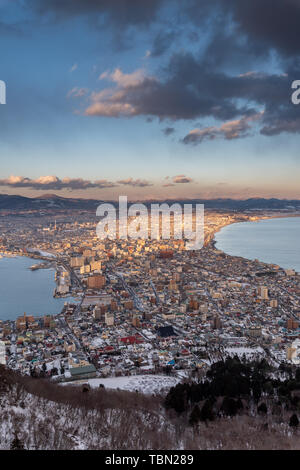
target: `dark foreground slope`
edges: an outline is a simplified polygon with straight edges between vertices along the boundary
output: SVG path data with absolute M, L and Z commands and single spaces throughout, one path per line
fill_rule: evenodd
M 131 449 L 159 450 L 178 449 L 300 449 L 298 426 L 290 426 L 290 419 L 293 414 L 297 414 L 297 399 L 292 406 L 287 398 L 284 404 L 283 396 L 279 401 L 276 391 L 274 396 L 261 394 L 258 399 L 247 395 L 230 397 L 230 393 L 237 393 L 236 389 L 225 391 L 229 396 L 212 396 L 212 406 L 204 408 L 207 398 L 197 392 L 194 385 L 188 384 L 170 391 L 167 397 L 146 396 L 136 393 L 114 390 L 101 389 L 84 392 L 81 387 L 55 385 L 45 380 L 22 377 L 1 366 L 0 371 L 0 449 L 108 449 L 112 450 Z M 243 407 L 235 408 L 230 400 L 242 401 Z M 202 381 L 211 383 L 212 379 L 203 377 Z M 284 388 L 285 397 L 289 396 L 290 392 Z M 192 398 L 188 387 L 194 390 Z M 283 375 L 289 372 L 281 371 Z

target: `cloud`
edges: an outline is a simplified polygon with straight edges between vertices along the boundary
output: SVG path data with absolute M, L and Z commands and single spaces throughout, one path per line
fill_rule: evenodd
M 280 119 L 275 119 L 269 124 L 264 126 L 260 131 L 261 134 L 267 136 L 271 136 L 278 135 L 282 133 L 300 133 L 300 117 L 296 117 L 293 119 L 286 119 L 283 117 Z
M 240 39 L 243 35 L 246 39 L 244 45 L 245 55 L 256 51 L 257 55 L 263 54 L 272 49 L 284 56 L 298 56 L 298 49 L 300 14 L 300 4 L 298 0 L 186 0 L 182 3 L 178 0 L 49 0 L 27 0 L 22 5 L 23 9 L 29 9 L 38 15 L 47 18 L 52 17 L 57 21 L 61 21 L 78 16 L 92 19 L 95 25 L 102 28 L 106 25 L 115 29 L 115 35 L 119 34 L 120 30 L 127 29 L 133 26 L 144 26 L 159 25 L 151 50 L 151 55 L 155 57 L 165 52 L 180 34 L 180 26 L 184 26 L 182 31 L 186 38 L 194 38 L 204 30 L 210 33 L 211 43 L 219 37 L 230 38 L 234 39 L 232 45 L 236 44 L 235 51 L 240 47 Z M 227 50 L 226 43 L 221 54 L 233 55 L 231 49 Z
M 172 178 L 173 183 L 178 184 L 185 184 L 193 182 L 193 179 L 184 175 L 177 175 Z
M 192 42 L 199 40 L 197 34 L 203 30 L 209 33 L 212 45 L 216 40 L 219 44 L 218 51 L 223 58 L 226 54 L 234 60 L 234 55 L 241 46 L 241 37 L 245 37 L 244 47 L 245 57 L 250 54 L 264 55 L 271 49 L 276 50 L 279 54 L 290 57 L 298 55 L 299 26 L 300 22 L 300 5 L 299 0 L 189 0 L 182 2 L 175 0 L 48 0 L 26 0 L 23 4 L 24 9 L 28 8 L 39 16 L 47 18 L 52 17 L 56 21 L 61 21 L 78 16 L 91 19 L 96 27 L 101 28 L 106 25 L 114 29 L 116 37 L 122 30 L 132 27 L 156 25 L 157 32 L 152 41 L 151 56 L 156 57 L 162 55 L 182 34 Z M 234 49 L 228 47 L 228 43 L 223 44 L 223 52 L 220 47 L 223 39 L 228 39 Z
M 256 49 L 257 53 L 262 53 L 268 49 L 272 49 L 283 55 L 298 55 L 299 26 L 300 18 L 300 5 L 299 0 L 221 0 L 189 0 L 185 6 L 185 11 L 192 23 L 199 26 L 207 18 L 214 18 L 214 23 L 218 23 L 218 19 L 222 23 L 228 28 L 229 23 L 234 35 L 238 40 L 242 35 L 247 38 L 247 49 Z
M 126 88 L 133 87 L 137 86 L 143 82 L 145 78 L 145 73 L 143 69 L 139 69 L 129 74 L 123 73 L 120 68 L 116 68 L 112 73 L 106 71 L 101 74 L 99 78 L 100 80 L 107 79 L 111 81 L 116 83 L 120 87 Z
M 84 113 L 88 116 L 101 116 L 108 117 L 133 116 L 138 114 L 133 106 L 128 103 L 118 103 L 100 102 L 96 102 L 89 106 Z
M 156 117 L 160 120 L 190 120 L 209 117 L 224 123 L 219 126 L 215 125 L 208 129 L 194 131 L 184 139 L 185 144 L 223 135 L 227 139 L 244 136 L 249 128 L 249 123 L 264 110 L 260 120 L 264 135 L 272 132 L 279 132 L 284 127 L 277 123 L 282 119 L 289 124 L 284 126 L 287 132 L 291 130 L 296 132 L 298 119 L 295 115 L 296 111 L 290 100 L 290 83 L 291 69 L 286 73 L 272 74 L 246 71 L 237 75 L 233 75 L 211 68 L 209 64 L 203 64 L 191 54 L 185 53 L 176 53 L 170 58 L 167 74 L 163 79 L 148 75 L 143 71 L 137 70 L 129 74 L 124 73 L 118 68 L 113 73 L 105 72 L 100 76 L 101 80 L 106 79 L 111 81 L 116 85 L 90 94 L 90 104 L 85 110 L 84 114 L 88 116 L 102 116 L 114 118 L 143 116 L 147 119 Z M 170 135 L 172 127 L 162 130 L 166 135 Z
M 154 37 L 152 48 L 150 52 L 150 56 L 153 57 L 158 57 L 165 53 L 169 48 L 170 46 L 174 41 L 176 37 L 176 32 L 172 30 L 170 31 L 160 30 L 158 34 Z
M 71 97 L 80 98 L 84 96 L 88 93 L 88 89 L 86 88 L 73 87 L 68 93 L 67 96 L 69 98 Z
M 125 179 L 117 181 L 118 184 L 130 186 L 135 187 L 144 187 L 153 186 L 151 185 L 153 184 L 146 180 L 137 179 L 135 180 L 132 178 L 127 178 L 129 179 Z
M 106 19 L 109 24 L 119 27 L 136 26 L 149 24 L 156 19 L 158 11 L 165 2 L 165 0 L 153 0 L 149 1 L 133 0 L 59 0 L 27 0 L 26 6 L 32 9 L 41 16 L 47 16 L 51 13 L 56 21 L 71 18 L 77 16 L 88 16 L 94 18 Z
M 299 55 L 299 33 L 300 11 L 300 4 L 298 0 L 253 0 L 249 2 L 246 0 L 230 0 L 227 2 L 220 2 L 228 4 L 226 6 L 232 14 L 234 20 L 237 24 L 239 33 L 244 32 L 250 37 L 253 42 L 258 42 L 261 48 L 266 47 L 277 49 L 278 52 L 284 55 Z M 270 14 L 272 19 L 270 22 Z
M 227 122 L 218 127 L 214 126 L 207 127 L 202 129 L 193 129 L 183 138 L 182 142 L 186 144 L 198 144 L 206 140 L 213 140 L 219 137 L 225 138 L 227 140 L 231 140 L 249 136 L 249 131 L 251 127 L 250 123 L 254 122 L 262 118 L 263 113 L 258 113 L 248 117 L 244 117 L 240 119 Z
M 162 132 L 167 136 L 168 136 L 174 133 L 175 132 L 175 128 L 171 127 L 167 127 L 163 129 Z
M 26 188 L 38 190 L 60 190 L 64 189 L 75 190 L 83 190 L 93 188 L 101 189 L 115 187 L 117 184 L 104 180 L 97 180 L 93 182 L 89 180 L 85 180 L 81 178 L 68 178 L 68 177 L 61 179 L 54 175 L 42 176 L 36 179 L 32 179 L 27 177 L 19 176 L 13 176 L 13 175 L 6 179 L 0 179 L 0 186 L 5 186 L 17 188 Z
M 237 76 L 231 76 L 224 73 L 201 68 L 199 63 L 189 54 L 172 56 L 170 69 L 171 75 L 165 83 L 154 77 L 146 76 L 144 72 L 136 71 L 131 74 L 124 74 L 119 68 L 111 74 L 102 75 L 101 79 L 106 78 L 116 83 L 115 87 L 92 93 L 90 97 L 91 104 L 85 110 L 86 116 L 103 116 L 113 118 L 140 116 L 150 117 L 156 117 L 161 120 L 167 119 L 171 120 L 190 119 L 209 117 L 225 122 L 219 126 L 192 131 L 183 139 L 183 143 L 198 143 L 206 139 L 213 139 L 220 136 L 229 139 L 245 137 L 250 129 L 250 122 L 257 120 L 261 126 L 261 134 L 268 136 L 274 135 L 284 132 L 300 133 L 298 109 L 290 102 L 290 73 L 268 75 L 264 73 L 246 72 Z M 164 135 L 171 135 L 173 127 L 163 129 Z
M 152 186 L 152 183 L 143 179 L 134 179 L 132 178 L 122 179 L 116 182 L 112 182 L 105 179 L 100 179 L 92 181 L 79 178 L 74 178 L 66 177 L 61 179 L 54 175 L 41 176 L 38 178 L 34 179 L 27 177 L 13 175 L 5 179 L 0 179 L 0 187 L 7 186 L 5 187 L 24 188 L 39 190 L 61 190 L 65 189 L 72 190 L 101 189 L 113 188 L 122 185 L 142 188 Z
M 139 107 L 139 101 L 137 95 L 139 89 L 142 94 L 148 88 L 150 89 L 155 81 L 155 77 L 146 77 L 144 70 L 139 69 L 127 75 L 117 68 L 112 73 L 106 72 L 102 73 L 99 78 L 101 80 L 110 80 L 116 84 L 116 88 L 106 88 L 99 92 L 93 92 L 90 97 L 91 104 L 85 109 L 85 115 L 90 116 L 120 117 L 125 116 L 129 117 L 143 114 L 143 110 Z
M 217 88 L 224 86 L 224 82 L 231 80 L 225 76 L 218 76 L 204 75 L 205 73 L 192 57 L 192 56 L 174 56 L 171 62 L 170 67 L 171 75 L 167 81 L 161 81 L 153 76 L 147 76 L 139 70 L 129 74 L 124 74 L 118 68 L 111 74 L 106 72 L 99 77 L 103 79 L 109 79 L 117 84 L 117 87 L 103 89 L 99 92 L 93 92 L 90 96 L 91 105 L 85 109 L 85 115 L 92 116 L 119 117 L 129 117 L 141 115 L 146 117 L 153 116 L 161 120 L 166 119 L 176 120 L 181 119 L 190 119 L 212 115 L 217 118 L 230 118 L 248 110 L 237 108 L 235 104 L 231 102 L 228 95 L 227 101 L 220 105 L 220 100 L 216 92 Z M 230 98 L 234 98 L 233 90 L 237 80 L 233 80 Z M 185 75 L 188 73 L 195 76 L 187 82 Z M 200 91 L 205 81 L 205 88 Z M 195 82 L 191 87 L 193 79 Z
M 149 59 L 162 56 L 166 59 L 152 75 L 138 68 L 131 73 L 125 73 L 119 68 L 101 73 L 100 79 L 110 81 L 109 86 L 103 90 L 91 92 L 88 96 L 89 101 L 84 110 L 84 115 L 117 118 L 143 116 L 147 120 L 156 118 L 162 121 L 193 120 L 213 117 L 217 122 L 210 127 L 198 130 L 184 138 L 188 143 L 221 137 L 228 139 L 246 136 L 249 129 L 248 117 L 258 113 L 263 109 L 265 113 L 260 120 L 258 133 L 270 137 L 284 132 L 300 133 L 298 110 L 290 102 L 290 83 L 300 76 L 299 46 L 300 0 L 188 0 L 181 2 L 177 0 L 153 0 L 149 1 L 133 0 L 30 0 L 26 2 L 38 15 L 65 19 L 76 16 L 87 17 L 94 20 L 94 25 L 107 24 L 116 37 L 126 30 L 132 32 L 132 45 L 142 39 Z M 85 88 L 77 88 L 68 96 L 85 97 Z M 132 26 L 147 26 L 141 36 Z M 237 129 L 226 129 L 227 124 L 236 122 Z M 176 40 L 176 53 L 173 46 Z

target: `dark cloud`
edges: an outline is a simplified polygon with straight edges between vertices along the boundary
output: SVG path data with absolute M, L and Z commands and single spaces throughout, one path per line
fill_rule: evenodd
M 185 10 L 189 17 L 191 22 L 198 25 L 202 22 L 204 17 L 214 18 L 214 21 L 222 20 L 227 29 L 230 27 L 235 30 L 235 34 L 237 38 L 241 35 L 248 36 L 246 48 L 256 48 L 257 52 L 263 52 L 267 49 L 274 49 L 283 54 L 291 56 L 299 54 L 298 42 L 299 38 L 300 4 L 299 0 L 200 0 L 189 0 L 186 5 Z
M 185 184 L 193 182 L 193 179 L 184 175 L 177 175 L 172 178 L 173 183 L 176 184 Z
M 299 55 L 299 35 L 300 13 L 300 2 L 297 0 L 251 0 L 251 2 L 244 0 L 227 0 L 224 4 L 232 13 L 234 21 L 236 22 L 240 33 L 246 34 L 255 42 L 259 42 L 261 49 L 268 47 L 276 50 L 285 55 Z
M 151 52 L 151 56 L 153 57 L 157 57 L 162 55 L 163 53 L 167 51 L 172 44 L 176 36 L 176 35 L 175 31 L 167 31 L 161 30 L 155 37 L 153 41 Z
M 110 87 L 98 93 L 93 93 L 90 98 L 91 102 L 85 112 L 86 115 L 113 117 L 125 116 L 130 117 L 139 115 L 156 117 L 162 120 L 190 120 L 198 118 L 212 117 L 223 122 L 226 129 L 226 122 L 239 119 L 241 127 L 248 126 L 253 117 L 264 111 L 261 120 L 262 126 L 267 128 L 276 122 L 276 128 L 280 131 L 277 121 L 284 117 L 285 121 L 297 119 L 298 110 L 291 102 L 290 73 L 278 74 L 269 74 L 250 71 L 237 75 L 231 75 L 215 69 L 196 60 L 192 54 L 177 53 L 171 57 L 168 68 L 168 76 L 164 81 L 152 76 L 148 76 L 138 70 L 130 74 L 124 74 L 119 68 L 110 74 L 105 73 L 103 77 L 116 83 L 115 88 Z M 215 127 L 213 135 L 229 136 Z M 166 128 L 165 133 L 170 134 L 172 128 Z M 244 136 L 244 132 L 239 131 L 238 136 Z M 192 138 L 188 137 L 189 143 Z
M 268 50 L 273 49 L 284 56 L 299 56 L 299 49 L 298 45 L 300 17 L 300 0 L 187 0 L 183 1 L 177 0 L 25 0 L 22 6 L 35 11 L 38 15 L 47 16 L 52 15 L 55 19 L 60 20 L 77 16 L 89 16 L 97 22 L 97 18 L 103 17 L 102 24 L 117 25 L 121 28 L 134 25 L 151 26 L 154 22 L 161 25 L 170 17 L 167 31 L 161 29 L 152 40 L 151 55 L 155 57 L 164 53 L 172 43 L 175 37 L 179 35 L 179 28 L 185 25 L 186 35 L 192 42 L 197 40 L 197 35 L 203 30 L 212 32 L 212 42 L 218 41 L 218 37 L 226 41 L 223 45 L 223 52 L 227 49 L 229 54 L 233 52 L 232 47 L 237 51 L 240 46 L 240 40 L 243 36 L 247 39 L 244 45 L 245 56 L 251 52 L 257 55 L 266 54 Z M 221 49 L 217 48 L 218 52 L 222 54 Z M 232 60 L 236 59 L 231 54 Z
M 272 136 L 284 132 L 299 133 L 300 108 L 293 105 L 290 100 L 291 92 L 290 87 L 292 80 L 300 78 L 299 30 L 300 20 L 300 0 L 186 0 L 182 2 L 178 0 L 28 0 L 25 4 L 31 7 L 40 15 L 54 15 L 57 20 L 80 15 L 103 19 L 116 35 L 123 35 L 124 28 L 143 24 L 148 34 L 150 57 L 166 57 L 166 63 L 162 64 L 158 73 L 151 75 L 138 71 L 127 75 L 119 71 L 106 77 L 114 82 L 114 87 L 89 94 L 90 105 L 84 110 L 87 116 L 124 117 L 143 116 L 148 120 L 154 118 L 171 121 L 213 118 L 219 122 L 215 125 L 193 130 L 182 139 L 186 143 L 199 143 L 206 139 L 231 138 L 228 129 L 234 120 L 239 128 L 232 139 L 247 136 L 252 126 L 250 118 L 264 111 L 258 124 L 261 135 Z M 75 88 L 70 93 L 73 97 L 85 92 L 85 88 Z M 170 135 L 172 127 L 162 130 L 166 135 Z M 175 40 L 178 52 L 171 54 Z M 192 44 L 193 54 L 184 52 Z M 274 73 L 274 62 L 280 72 Z
M 117 181 L 118 184 L 130 186 L 135 187 L 144 187 L 153 186 L 151 185 L 153 184 L 146 180 L 137 179 L 135 180 L 132 178 L 127 178 L 129 179 L 125 179 Z
M 251 124 L 255 121 L 259 120 L 263 117 L 263 113 L 259 113 L 249 117 L 244 117 L 240 119 L 223 123 L 220 127 L 212 126 L 200 129 L 194 129 L 187 134 L 183 139 L 183 143 L 188 144 L 198 144 L 206 140 L 214 140 L 219 137 L 224 138 L 227 140 L 231 140 L 238 139 L 243 137 L 247 137 L 251 128 Z
M 176 130 L 172 127 L 167 127 L 162 130 L 165 135 L 168 136 L 174 133 L 175 131 Z
M 165 0 L 102 0 L 27 0 L 27 5 L 39 14 L 44 15 L 52 14 L 57 20 L 80 15 L 88 15 L 92 16 L 99 15 L 106 15 L 109 19 L 109 21 L 119 26 L 140 25 L 145 25 L 154 21 L 160 8 L 165 2 Z
M 116 182 L 112 182 L 105 179 L 97 180 L 93 181 L 80 178 L 72 178 L 66 177 L 61 179 L 54 175 L 47 175 L 49 176 L 44 176 L 34 179 L 28 177 L 18 176 L 11 176 L 8 178 L 0 179 L 0 187 L 28 188 L 38 190 L 60 190 L 64 189 L 75 190 L 84 190 L 93 188 L 100 189 L 104 189 L 117 187 L 119 185 L 124 185 L 134 187 L 148 187 L 153 185 L 152 183 L 146 180 L 129 178 L 120 180 Z
M 48 176 L 43 176 L 36 179 L 32 179 L 27 177 L 19 176 L 12 176 L 6 179 L 0 179 L 0 186 L 12 187 L 17 188 L 28 188 L 38 190 L 60 190 L 64 189 L 75 190 L 84 190 L 92 188 L 102 189 L 114 187 L 117 185 L 106 180 L 98 180 L 93 182 L 89 180 L 85 180 L 80 178 L 68 178 L 68 177 L 61 179 L 53 175 Z
M 282 133 L 300 133 L 300 118 L 299 113 L 294 118 L 290 116 L 286 116 L 282 115 L 278 118 L 275 117 L 263 126 L 260 131 L 261 135 L 270 136 L 278 135 Z
M 137 71 L 127 75 L 118 70 L 111 74 L 105 76 L 116 83 L 116 87 L 107 89 L 91 95 L 91 103 L 87 108 L 84 114 L 92 116 L 120 117 L 125 116 L 130 117 L 140 115 L 157 117 L 161 120 L 168 119 L 172 120 L 185 119 L 191 119 L 210 116 L 224 120 L 231 119 L 240 114 L 253 114 L 253 109 L 246 106 L 239 107 L 235 102 L 235 98 L 244 97 L 248 98 L 246 91 L 245 79 L 218 74 L 204 68 L 189 54 L 177 54 L 171 60 L 169 66 L 169 76 L 164 82 L 155 77 L 142 75 Z M 121 77 L 116 80 L 115 76 L 117 71 Z M 235 90 L 238 84 L 238 91 Z

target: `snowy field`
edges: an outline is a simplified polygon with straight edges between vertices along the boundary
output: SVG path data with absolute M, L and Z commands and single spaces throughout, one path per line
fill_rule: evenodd
M 92 388 L 98 388 L 101 383 L 104 387 L 110 389 L 117 389 L 131 391 L 136 391 L 146 394 L 151 394 L 160 393 L 171 388 L 181 381 L 176 377 L 170 377 L 158 375 L 137 375 L 139 376 L 118 377 L 104 378 L 100 378 L 90 379 L 86 381 L 78 381 L 70 383 L 69 381 L 68 385 L 72 384 L 77 385 L 88 382 Z
M 226 353 L 231 356 L 237 355 L 237 356 L 241 357 L 245 355 L 247 359 L 254 359 L 252 358 L 258 355 L 263 357 L 265 354 L 264 350 L 260 347 L 253 348 L 247 347 L 228 347 L 224 349 Z
M 35 250 L 39 252 L 41 256 L 49 257 L 52 258 L 56 258 L 57 256 L 56 254 L 44 251 L 39 250 Z

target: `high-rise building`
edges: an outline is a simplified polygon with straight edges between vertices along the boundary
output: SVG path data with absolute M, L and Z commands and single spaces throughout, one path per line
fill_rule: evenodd
M 222 328 L 222 324 L 219 316 L 217 315 L 215 315 L 213 319 L 213 325 L 212 323 L 213 329 L 218 329 Z
M 260 299 L 264 300 L 268 300 L 269 299 L 268 294 L 268 288 L 264 286 L 259 286 L 257 289 L 257 295 L 258 295 Z
M 80 256 L 76 257 L 71 257 L 70 261 L 70 265 L 73 269 L 74 268 L 80 267 L 84 265 L 85 258 L 83 256 Z
M 159 257 L 165 259 L 173 258 L 174 253 L 173 250 L 161 250 L 159 254 Z
M 103 315 L 101 309 L 101 307 L 99 306 L 95 306 L 93 310 L 93 315 L 94 319 L 99 320 L 101 319 Z
M 0 341 L 0 364 L 5 365 L 6 365 L 6 347 L 4 342 L 2 341 Z
M 107 326 L 113 326 L 114 324 L 114 314 L 110 312 L 106 312 L 105 315 L 105 322 Z
M 125 301 L 124 304 L 124 308 L 128 310 L 132 310 L 134 306 L 133 301 L 131 300 L 127 300 L 129 301 Z
M 100 289 L 104 287 L 106 282 L 105 277 L 105 276 L 98 274 L 100 275 L 95 274 L 95 275 L 89 277 L 87 281 L 87 284 L 88 288 L 95 289 Z
M 287 321 L 286 325 L 287 329 L 292 330 L 298 329 L 299 325 L 299 322 L 293 319 L 289 318 Z
M 101 261 L 93 261 L 90 263 L 90 267 L 91 271 L 101 271 L 101 266 L 102 268 Z
M 140 320 L 138 315 L 134 314 L 132 318 L 132 325 L 137 328 L 141 327 L 140 326 Z

